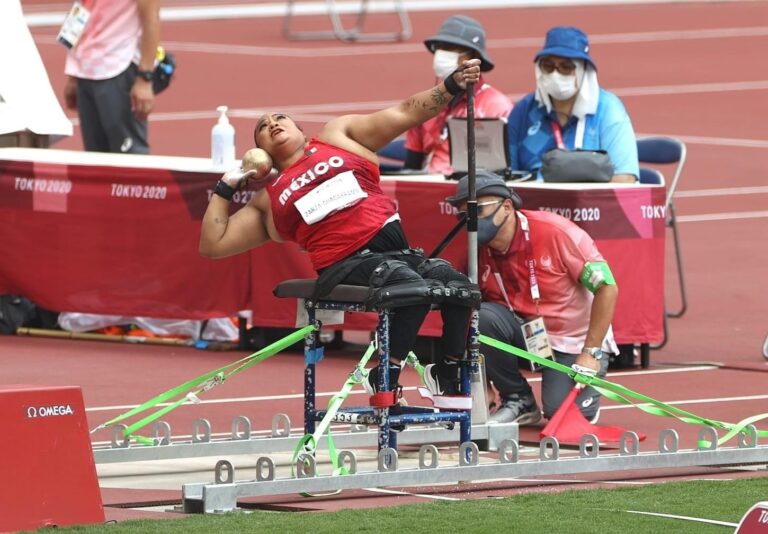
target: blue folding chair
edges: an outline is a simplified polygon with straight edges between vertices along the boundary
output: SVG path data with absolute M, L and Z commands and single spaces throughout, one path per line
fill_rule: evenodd
M 665 181 L 664 177 L 662 173 L 656 169 L 649 168 L 645 167 L 641 167 L 640 170 L 639 182 L 643 184 L 654 185 L 665 185 Z
M 641 164 L 666 165 L 675 165 L 671 180 L 667 184 L 667 189 L 665 201 L 666 215 L 666 226 L 671 228 L 672 232 L 681 303 L 680 309 L 670 312 L 665 305 L 664 340 L 652 348 L 660 348 L 666 344 L 667 338 L 666 317 L 680 317 L 687 311 L 687 299 L 681 250 L 673 198 L 686 158 L 686 145 L 676 138 L 659 136 L 637 139 L 638 157 Z M 640 167 L 640 183 L 665 184 L 665 180 L 663 174 L 655 168 Z
M 659 165 L 676 165 L 672 178 L 668 183 L 668 187 L 666 196 L 665 205 L 670 206 L 680 178 L 681 173 L 685 163 L 687 151 L 684 143 L 676 138 L 659 136 L 655 137 L 642 138 L 637 140 L 638 158 L 642 166 L 643 163 Z
M 377 152 L 377 155 L 383 160 L 379 166 L 382 171 L 387 172 L 397 171 L 402 169 L 405 162 L 407 151 L 405 147 L 405 138 L 399 138 L 392 141 Z

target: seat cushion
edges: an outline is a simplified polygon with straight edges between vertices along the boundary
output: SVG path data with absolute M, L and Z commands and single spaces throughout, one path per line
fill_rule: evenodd
M 274 288 L 273 293 L 276 297 L 283 298 L 299 298 L 310 299 L 314 293 L 316 280 L 314 279 L 292 279 L 280 283 Z M 369 289 L 367 286 L 360 286 L 340 284 L 336 286 L 330 294 L 320 299 L 322 301 L 328 301 L 352 303 L 363 303 L 368 295 Z

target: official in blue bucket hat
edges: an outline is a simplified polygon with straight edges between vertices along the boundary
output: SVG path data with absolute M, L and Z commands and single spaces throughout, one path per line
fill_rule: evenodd
M 636 183 L 639 173 L 639 166 L 635 134 L 628 114 L 621 100 L 615 94 L 599 87 L 596 64 L 592 56 L 587 35 L 579 28 L 568 26 L 556 26 L 547 31 L 544 45 L 534 56 L 536 89 L 516 103 L 508 119 L 507 125 L 512 169 L 535 172 L 539 181 L 559 180 L 549 169 L 557 166 L 545 167 L 543 161 L 548 153 L 557 149 L 568 151 L 578 150 L 607 152 L 613 170 L 612 182 Z M 577 179 L 585 182 L 597 177 L 579 175 Z M 552 152 L 557 157 L 562 157 L 562 153 Z
M 537 62 L 543 57 L 548 56 L 556 56 L 573 59 L 581 59 L 586 61 L 597 71 L 596 65 L 589 53 L 590 48 L 588 38 L 580 29 L 573 27 L 554 27 L 547 32 L 544 46 L 536 55 L 534 61 Z

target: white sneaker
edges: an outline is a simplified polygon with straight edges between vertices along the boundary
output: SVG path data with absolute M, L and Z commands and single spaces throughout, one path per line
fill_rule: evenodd
M 438 375 L 438 369 L 437 364 L 429 364 L 425 366 L 424 375 L 424 382 L 427 389 L 434 395 L 460 395 L 458 380 L 446 380 L 445 378 Z
M 423 378 L 424 377 L 425 388 L 416 388 L 422 397 L 431 400 L 434 408 L 457 410 L 472 410 L 472 400 L 471 396 L 461 394 L 458 379 L 451 380 L 439 375 L 437 364 L 430 364 L 425 367 Z

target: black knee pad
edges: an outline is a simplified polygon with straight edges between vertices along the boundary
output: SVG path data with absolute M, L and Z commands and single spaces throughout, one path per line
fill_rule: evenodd
M 468 278 L 463 274 L 457 271 L 448 261 L 441 258 L 430 258 L 418 265 L 416 271 L 424 278 L 438 280 L 444 283 L 452 281 L 468 281 Z
M 482 299 L 480 289 L 478 285 L 467 281 L 451 281 L 445 284 L 445 295 L 444 302 L 470 308 L 478 307 Z
M 369 279 L 369 285 L 373 288 L 378 288 L 385 287 L 401 283 L 422 280 L 424 279 L 416 272 L 404 261 L 392 259 L 388 259 L 381 262 L 373 271 Z
M 367 307 L 378 309 L 389 309 L 413 305 L 428 305 L 443 297 L 442 283 L 440 288 L 428 283 L 420 276 L 404 261 L 390 259 L 383 262 L 374 270 L 370 278 L 370 290 L 365 303 Z
M 444 288 L 443 292 L 444 296 L 443 302 L 468 307 L 475 307 L 479 305 L 481 298 L 481 294 L 478 286 L 470 282 L 468 277 L 458 271 L 446 260 L 439 258 L 430 258 L 421 263 L 417 268 L 417 272 L 430 282 L 434 281 L 444 283 Z

